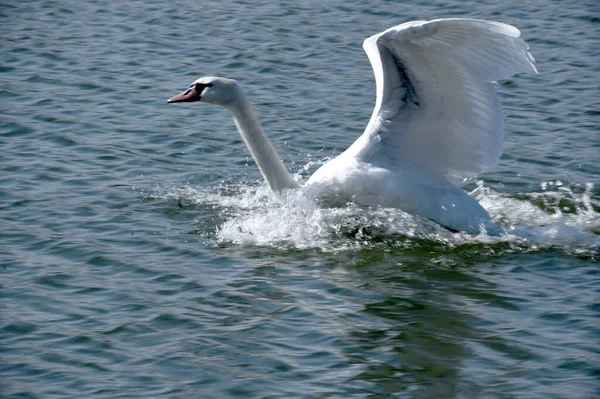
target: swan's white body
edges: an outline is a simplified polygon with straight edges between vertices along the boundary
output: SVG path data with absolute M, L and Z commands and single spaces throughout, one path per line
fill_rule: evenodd
M 402 24 L 365 39 L 363 46 L 373 67 L 377 89 L 376 105 L 365 131 L 345 152 L 322 166 L 307 182 L 309 192 L 325 200 L 343 204 L 349 201 L 368 206 L 395 207 L 433 220 L 452 229 L 477 234 L 483 226 L 490 233 L 497 234 L 501 231 L 491 220 L 487 212 L 471 197 L 453 183 L 458 177 L 478 173 L 497 163 L 501 154 L 504 130 L 502 112 L 492 82 L 520 72 L 536 72 L 527 44 L 521 38 L 518 29 L 502 23 L 469 19 L 441 19 L 428 22 L 419 21 Z M 231 111 L 236 125 L 267 182 L 276 193 L 299 186 L 286 169 L 257 121 L 241 88 L 235 81 L 223 78 L 206 77 L 196 80 L 187 91 L 172 98 L 169 102 L 202 101 L 223 105 Z

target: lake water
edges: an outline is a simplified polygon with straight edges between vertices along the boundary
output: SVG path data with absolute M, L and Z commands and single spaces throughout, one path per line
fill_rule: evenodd
M 600 18 L 597 1 L 413 2 L 335 0 L 326 2 L 90 1 L 7 1 L 0 4 L 1 32 L 0 216 L 1 230 L 0 397 L 9 398 L 591 398 L 600 395 L 600 90 Z M 498 168 L 465 182 L 464 189 L 472 193 L 509 232 L 501 238 L 455 234 L 394 209 L 321 209 L 294 194 L 282 201 L 271 197 L 228 114 L 218 107 L 200 104 L 167 105 L 165 101 L 202 75 L 224 75 L 241 82 L 282 159 L 301 180 L 348 146 L 363 131 L 374 104 L 374 80 L 361 40 L 394 25 L 413 20 L 455 16 L 497 20 L 518 26 L 531 48 L 541 75 L 520 75 L 498 85 L 507 123 L 504 153 Z

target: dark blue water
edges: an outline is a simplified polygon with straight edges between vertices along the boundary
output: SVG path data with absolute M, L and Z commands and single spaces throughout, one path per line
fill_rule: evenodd
M 0 184 L 1 233 L 0 396 L 8 398 L 292 398 L 592 398 L 599 395 L 600 343 L 600 130 L 598 126 L 600 95 L 600 19 L 596 2 L 408 2 L 171 2 L 142 0 L 129 2 L 75 1 L 4 1 L 0 6 L 1 59 Z M 297 195 L 281 200 L 271 197 L 226 111 L 203 104 L 167 105 L 165 100 L 202 75 L 222 75 L 240 80 L 281 157 L 300 180 L 344 149 L 363 131 L 374 104 L 374 78 L 361 45 L 363 38 L 405 21 L 452 16 L 486 18 L 516 25 L 530 45 L 541 75 L 521 75 L 499 84 L 507 130 L 504 155 L 498 168 L 465 182 L 465 186 L 509 232 L 501 238 L 455 234 L 393 209 L 320 209 Z

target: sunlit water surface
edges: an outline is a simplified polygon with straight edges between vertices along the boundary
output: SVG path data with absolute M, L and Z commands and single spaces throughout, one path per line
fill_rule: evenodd
M 141 1 L 127 2 L 3 2 L 0 8 L 2 98 L 0 184 L 1 232 L 0 396 L 8 398 L 292 398 L 591 398 L 599 395 L 600 333 L 600 132 L 598 128 L 600 23 L 596 2 L 401 2 L 239 2 L 212 3 Z M 360 43 L 367 36 L 405 21 L 454 16 L 492 19 L 517 25 L 530 45 L 541 75 L 521 75 L 497 85 L 505 112 L 507 132 L 503 157 L 497 169 L 465 181 L 464 186 L 506 231 L 501 237 L 452 233 L 431 222 L 393 209 L 322 208 L 298 191 L 278 200 L 270 194 L 225 111 L 204 104 L 166 105 L 166 100 L 201 75 L 224 75 L 240 80 L 282 158 L 301 182 L 360 135 L 374 106 L 374 80 Z

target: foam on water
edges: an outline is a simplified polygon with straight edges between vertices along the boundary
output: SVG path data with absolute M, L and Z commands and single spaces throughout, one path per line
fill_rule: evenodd
M 368 248 L 381 245 L 409 247 L 419 243 L 428 242 L 433 245 L 444 245 L 454 247 L 471 244 L 491 245 L 509 242 L 511 250 L 524 251 L 552 248 L 575 254 L 597 257 L 600 246 L 600 213 L 600 202 L 594 198 L 593 185 L 569 188 L 562 185 L 552 185 L 556 189 L 513 195 L 497 192 L 480 182 L 472 194 L 490 213 L 493 218 L 504 227 L 506 233 L 498 237 L 489 236 L 483 232 L 476 236 L 460 233 L 453 233 L 426 219 L 408 214 L 398 209 L 378 208 L 366 208 L 351 204 L 341 208 L 322 208 L 300 190 L 286 192 L 283 198 L 274 197 L 266 186 L 232 185 L 212 189 L 196 188 L 191 185 L 162 187 L 157 188 L 152 196 L 159 199 L 171 200 L 176 199 L 181 203 L 208 207 L 221 222 L 213 228 L 217 242 L 280 248 L 308 249 L 312 248 L 328 251 Z

